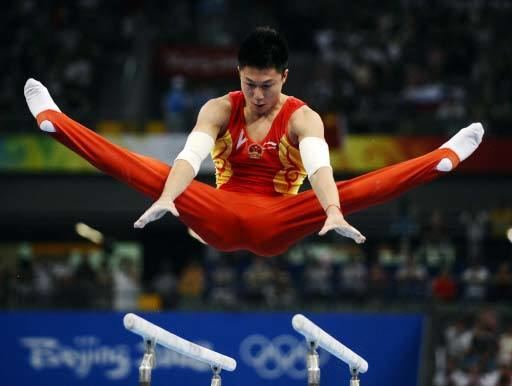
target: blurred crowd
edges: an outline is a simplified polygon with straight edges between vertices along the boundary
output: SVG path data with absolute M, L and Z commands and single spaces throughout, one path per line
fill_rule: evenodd
M 412 134 L 450 134 L 469 121 L 484 121 L 494 134 L 505 134 L 512 123 L 512 107 L 510 101 L 511 84 L 507 79 L 507 69 L 512 63 L 512 54 L 506 38 L 510 31 L 509 18 L 512 12 L 512 5 L 505 1 L 452 1 L 434 2 L 417 0 L 397 2 L 372 2 L 370 7 L 360 3 L 321 1 L 283 1 L 276 4 L 269 2 L 259 3 L 253 15 L 244 16 L 244 26 L 232 22 L 234 12 L 243 12 L 228 1 L 206 1 L 201 3 L 215 4 L 215 22 L 210 19 L 208 28 L 214 33 L 206 35 L 196 32 L 200 42 L 217 45 L 233 45 L 243 34 L 244 27 L 262 22 L 277 25 L 288 38 L 292 51 L 288 91 L 306 101 L 324 115 L 336 114 L 352 132 L 382 132 Z M 202 83 L 198 85 L 191 79 L 190 94 L 206 87 Z M 188 7 L 176 7 L 175 11 L 186 14 Z M 180 91 L 184 101 L 187 95 L 183 87 Z M 226 89 L 218 88 L 217 93 L 223 93 Z M 164 102 L 170 94 L 164 93 Z M 174 35 L 175 42 L 181 37 Z
M 95 249 L 88 251 L 72 250 L 68 253 L 58 253 L 39 255 L 33 251 L 30 244 L 25 243 L 20 246 L 14 267 L 5 267 L 0 270 L 0 300 L 1 308 L 18 309 L 82 309 L 125 310 L 138 308 L 138 300 L 142 292 L 140 277 L 140 264 L 130 256 L 118 255 L 107 255 L 101 250 Z
M 283 31 L 291 46 L 290 76 L 286 91 L 305 100 L 325 116 L 333 113 L 352 132 L 375 132 L 417 134 L 449 134 L 468 122 L 483 121 L 492 134 L 505 134 L 512 123 L 512 85 L 507 72 L 512 64 L 512 50 L 507 38 L 511 32 L 512 3 L 503 0 L 445 1 L 405 0 L 397 2 L 368 2 L 300 1 L 260 2 L 252 4 L 250 13 L 244 3 L 229 0 L 125 1 L 102 2 L 97 0 L 83 0 L 75 2 L 22 0 L 5 9 L 0 17 L 0 29 L 6 37 L 0 62 L 4 70 L 0 76 L 0 120 L 3 131 L 19 131 L 27 113 L 21 94 L 22 84 L 28 75 L 41 79 L 51 90 L 58 102 L 70 115 L 94 124 L 100 119 L 121 119 L 128 117 L 138 123 L 162 119 L 171 131 L 188 131 L 200 105 L 211 96 L 223 94 L 237 86 L 236 75 L 206 78 L 198 76 L 159 72 L 153 60 L 162 47 L 185 46 L 199 52 L 205 47 L 237 47 L 238 42 L 256 25 L 271 25 Z
M 512 382 L 512 322 L 510 313 L 503 314 L 492 308 L 486 308 L 481 311 L 461 314 L 457 317 L 448 318 L 444 323 L 440 331 L 442 335 L 440 344 L 435 351 L 435 375 L 433 381 L 433 386 L 510 386 Z
M 464 231 L 456 238 L 449 229 L 442 212 L 436 211 L 420 221 L 411 208 L 402 210 L 389 222 L 389 229 L 385 236 L 375 237 L 362 246 L 335 236 L 324 238 L 312 237 L 294 247 L 285 255 L 265 258 L 242 252 L 226 254 L 207 247 L 194 256 L 174 256 L 171 250 L 162 258 L 146 256 L 135 259 L 122 254 L 94 249 L 86 253 L 73 251 L 70 256 L 38 256 L 26 244 L 18 253 L 15 266 L 0 268 L 0 308 L 50 307 L 128 310 L 133 309 L 160 309 L 213 308 L 224 309 L 285 308 L 352 304 L 376 306 L 441 304 L 498 302 L 505 303 L 512 299 L 512 273 L 510 249 L 512 235 L 505 237 L 512 224 L 512 208 L 498 207 L 488 212 L 461 213 L 459 222 Z M 153 274 L 142 277 L 144 260 L 151 265 Z
M 39 79 L 48 87 L 60 107 L 78 119 L 93 123 L 98 119 L 98 110 L 101 106 L 104 89 L 111 86 L 111 73 L 114 68 L 119 74 L 123 69 L 123 64 L 129 59 L 135 37 L 134 2 L 83 0 L 74 2 L 22 0 L 14 2 L 3 10 L 0 16 L 0 30 L 4 39 L 0 65 L 3 70 L 0 76 L 0 131 L 9 132 L 32 129 L 22 126 L 30 121 L 23 97 L 23 85 L 28 77 Z

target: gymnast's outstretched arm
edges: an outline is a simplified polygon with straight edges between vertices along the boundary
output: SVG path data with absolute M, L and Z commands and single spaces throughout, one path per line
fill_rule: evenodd
M 208 101 L 201 109 L 198 115 L 197 122 L 194 128 L 188 138 L 185 146 L 181 153 L 177 156 L 176 160 L 168 176 L 163 190 L 159 198 L 154 202 L 134 224 L 135 228 L 142 228 L 148 223 L 159 219 L 169 211 L 175 216 L 180 216 L 174 202 L 177 197 L 186 190 L 197 174 L 202 162 L 210 153 L 213 148 L 216 139 L 221 130 L 226 127 L 230 117 L 231 107 L 228 97 L 220 97 Z
M 327 217 L 322 228 L 318 235 L 323 235 L 332 230 L 346 237 L 351 238 L 358 243 L 363 243 L 366 239 L 358 230 L 350 225 L 345 219 L 341 210 L 340 199 L 340 195 L 334 179 L 332 169 L 330 165 L 328 148 L 324 138 L 324 128 L 323 123 L 319 115 L 309 107 L 305 106 L 298 110 L 292 115 L 290 131 L 291 137 L 298 141 L 302 160 L 312 186 L 317 198 L 325 212 Z

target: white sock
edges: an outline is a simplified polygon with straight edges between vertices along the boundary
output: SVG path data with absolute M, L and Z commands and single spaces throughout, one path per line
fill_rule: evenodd
M 51 97 L 46 87 L 40 82 L 31 78 L 27 80 L 27 81 L 24 87 L 24 93 L 26 101 L 32 115 L 36 118 L 39 113 L 46 110 L 52 110 L 60 112 L 60 110 Z M 44 120 L 40 125 L 40 129 L 47 132 L 56 132 L 54 125 L 49 120 Z
M 481 143 L 484 132 L 483 126 L 479 123 L 472 123 L 472 124 L 462 129 L 439 148 L 448 148 L 455 152 L 461 162 L 468 158 L 478 147 Z M 453 166 L 451 161 L 447 158 L 443 158 L 436 167 L 437 170 L 445 172 L 452 170 Z
M 35 119 L 39 113 L 46 110 L 52 110 L 56 111 L 61 112 L 61 111 L 55 103 L 51 97 L 46 87 L 40 82 L 31 78 L 27 80 L 27 81 L 24 87 L 24 93 L 26 100 L 28 106 Z
M 439 148 L 449 148 L 454 151 L 457 155 L 461 162 L 468 158 L 478 147 L 481 143 L 484 132 L 483 127 L 481 123 L 472 123 L 472 124 L 462 129 L 456 134 L 448 141 Z
M 452 170 L 453 169 L 453 165 L 450 159 L 448 158 L 444 158 L 437 164 L 436 169 L 439 171 L 444 172 L 448 172 Z

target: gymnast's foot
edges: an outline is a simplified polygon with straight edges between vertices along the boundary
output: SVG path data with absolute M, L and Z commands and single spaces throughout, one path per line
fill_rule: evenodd
M 42 112 L 48 110 L 61 111 L 51 97 L 46 87 L 40 82 L 31 78 L 27 80 L 27 81 L 24 87 L 24 93 L 28 107 L 33 116 L 37 119 L 37 116 Z M 40 129 L 47 132 L 56 132 L 54 125 L 48 120 L 45 120 L 40 123 Z
M 461 162 L 468 158 L 478 147 L 481 143 L 484 132 L 483 127 L 481 123 L 472 123 L 472 124 L 462 129 L 439 148 L 448 148 L 455 152 Z M 447 172 L 453 169 L 452 162 L 447 158 L 443 158 L 436 167 L 437 170 Z

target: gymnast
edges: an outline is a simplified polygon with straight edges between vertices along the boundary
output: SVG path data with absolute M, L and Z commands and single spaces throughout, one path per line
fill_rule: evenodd
M 188 226 L 197 238 L 222 251 L 248 250 L 262 256 L 279 255 L 305 237 L 316 232 L 321 236 L 332 230 L 359 243 L 365 242 L 365 237 L 345 220 L 345 216 L 394 198 L 408 190 L 450 172 L 475 151 L 481 142 L 484 131 L 481 123 L 474 123 L 462 129 L 438 149 L 419 157 L 345 181 L 335 182 L 330 162 L 328 146 L 324 138 L 324 127 L 319 114 L 295 97 L 283 94 L 282 89 L 289 75 L 287 43 L 282 35 L 269 27 L 258 27 L 242 42 L 238 54 L 238 69 L 242 89 L 207 101 L 198 113 L 197 122 L 172 167 L 160 161 L 119 147 L 62 113 L 43 84 L 33 79 L 27 80 L 24 91 L 28 106 L 40 129 L 84 158 L 101 171 L 116 178 L 153 199 L 155 203 L 135 222 L 134 227 L 140 228 L 170 212 Z M 216 188 L 195 180 L 202 162 L 208 155 L 212 157 L 216 171 Z M 299 192 L 300 187 L 307 176 L 313 189 Z

